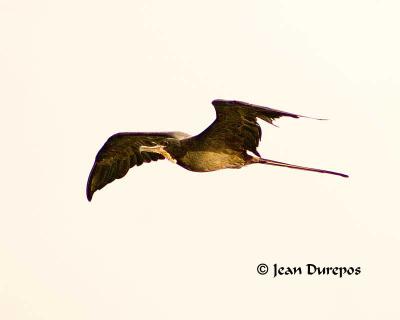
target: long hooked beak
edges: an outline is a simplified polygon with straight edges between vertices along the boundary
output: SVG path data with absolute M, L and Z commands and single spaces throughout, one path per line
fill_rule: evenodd
M 155 145 L 157 146 L 140 146 L 139 149 L 140 152 L 148 152 L 157 153 L 161 154 L 161 150 L 163 150 L 164 146 L 160 145 Z

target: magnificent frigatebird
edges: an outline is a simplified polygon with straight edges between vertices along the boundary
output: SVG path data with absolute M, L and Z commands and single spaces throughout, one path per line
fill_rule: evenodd
M 241 168 L 247 165 L 258 163 L 330 174 L 348 177 L 348 175 L 342 173 L 290 164 L 262 158 L 257 150 L 261 136 L 261 129 L 257 121 L 257 117 L 273 125 L 274 119 L 284 116 L 295 118 L 304 117 L 296 114 L 239 101 L 217 99 L 212 102 L 216 112 L 216 119 L 211 125 L 198 135 L 194 136 L 181 132 L 160 132 L 146 133 L 124 132 L 112 135 L 98 152 L 87 182 L 87 199 L 91 200 L 94 192 L 115 180 L 124 177 L 130 168 L 161 159 L 167 159 L 190 171 L 201 172 L 206 172 L 229 168 Z M 249 154 L 248 151 L 252 152 L 255 156 Z

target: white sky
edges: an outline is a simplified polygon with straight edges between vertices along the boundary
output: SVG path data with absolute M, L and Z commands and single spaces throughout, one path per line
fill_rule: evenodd
M 399 1 L 89 1 L 36 1 L 0 0 L 0 105 L 2 109 L 2 173 L 0 219 L 0 319 L 268 319 L 399 319 L 398 299 L 399 275 L 399 148 L 400 84 Z M 350 179 L 258 165 L 238 170 L 226 170 L 205 174 L 192 173 L 165 161 L 141 166 L 95 194 L 91 204 L 85 198 L 86 180 L 98 149 L 111 134 L 120 131 L 146 131 L 179 130 L 194 134 L 203 130 L 215 117 L 210 101 L 216 98 L 238 99 L 310 116 L 330 118 L 326 121 L 278 119 L 279 129 L 262 123 L 263 137 L 259 150 L 266 158 L 350 173 Z M 323 266 L 361 266 L 362 274 L 357 277 L 290 277 L 274 279 L 256 274 L 256 266 L 261 262 L 295 266 L 313 263 Z

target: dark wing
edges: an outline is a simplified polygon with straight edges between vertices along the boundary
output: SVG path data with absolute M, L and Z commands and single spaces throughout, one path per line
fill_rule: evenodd
M 158 144 L 162 145 L 165 140 L 173 138 L 179 140 L 190 136 L 181 132 L 149 133 L 128 133 L 118 133 L 110 137 L 99 151 L 96 158 L 88 179 L 86 192 L 88 200 L 91 200 L 94 192 L 102 188 L 116 179 L 121 178 L 127 174 L 128 170 L 134 166 L 138 166 L 152 161 L 156 161 L 160 159 L 164 159 L 164 156 L 156 153 L 146 152 L 140 152 L 139 149 L 142 146 L 154 146 Z
M 273 125 L 274 119 L 284 116 L 295 118 L 301 117 L 300 115 L 251 104 L 239 101 L 219 100 L 214 100 L 212 103 L 216 111 L 216 120 L 204 131 L 194 138 L 210 146 L 218 149 L 222 147 L 243 152 L 248 150 L 259 156 L 260 156 L 256 149 L 261 139 L 261 128 L 257 122 L 257 117 Z

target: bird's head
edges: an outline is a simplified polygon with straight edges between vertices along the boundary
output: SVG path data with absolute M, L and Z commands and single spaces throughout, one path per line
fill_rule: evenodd
M 167 138 L 162 142 L 163 148 L 169 152 L 171 152 L 176 153 L 180 148 L 181 147 L 180 140 L 173 138 Z
M 172 150 L 180 147 L 180 143 L 179 140 L 172 138 L 167 138 L 160 144 L 154 144 L 150 146 L 142 146 L 139 148 L 140 152 L 146 152 L 161 153 L 162 150 Z

